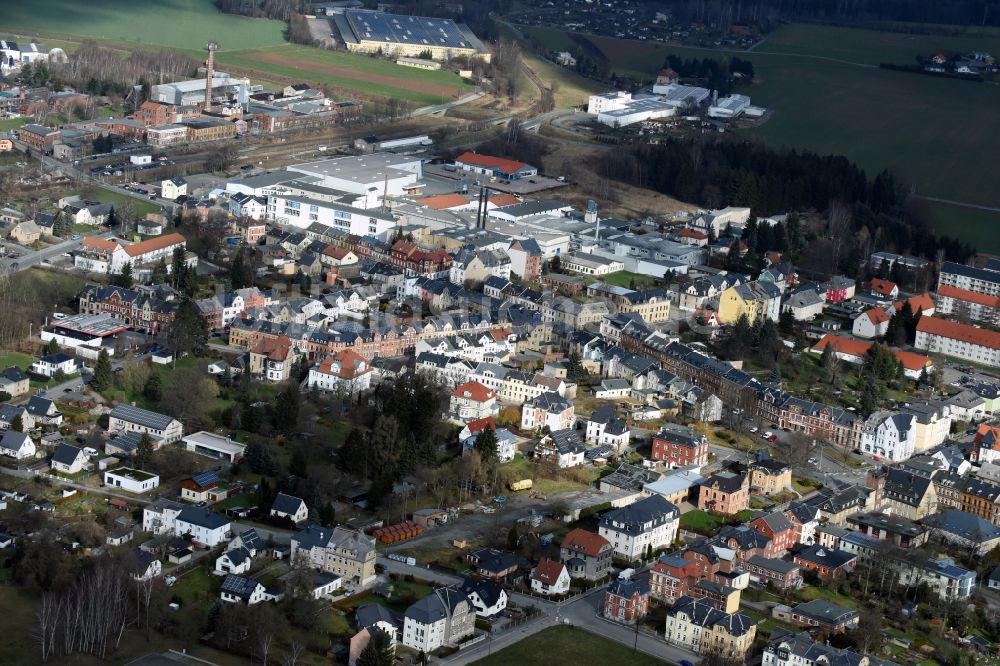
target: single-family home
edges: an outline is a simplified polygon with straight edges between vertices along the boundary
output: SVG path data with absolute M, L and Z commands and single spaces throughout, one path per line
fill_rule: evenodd
M 481 618 L 489 618 L 497 615 L 507 608 L 508 596 L 505 590 L 497 583 L 493 581 L 474 578 L 465 578 L 460 588 L 467 597 L 475 610 L 477 616 Z
M 32 372 L 52 378 L 58 373 L 62 373 L 66 375 L 71 375 L 77 371 L 77 363 L 75 358 L 63 352 L 56 353 L 43 356 L 32 363 Z
M 542 558 L 532 571 L 530 578 L 532 591 L 547 596 L 554 596 L 567 593 L 570 588 L 571 578 L 567 569 L 562 562 L 546 558 Z
M 867 310 L 854 319 L 852 326 L 852 333 L 858 337 L 868 339 L 879 338 L 885 336 L 891 318 L 882 307 L 874 307 Z
M 36 426 L 40 424 L 60 426 L 63 421 L 63 415 L 53 401 L 49 399 L 35 395 L 30 398 L 26 406 L 27 411 Z
M 557 467 L 561 469 L 574 467 L 585 464 L 587 449 L 576 430 L 570 429 L 554 430 L 543 437 L 536 446 L 534 455 L 536 460 L 545 464 Z
M 265 586 L 255 579 L 244 577 L 234 574 L 228 574 L 225 579 L 220 589 L 220 600 L 229 603 L 244 603 L 251 605 L 265 601 L 268 597 Z
M 547 426 L 551 431 L 564 430 L 572 427 L 574 423 L 574 406 L 571 401 L 552 391 L 546 391 L 525 402 L 522 409 L 521 429 L 527 431 L 540 430 Z
M 305 522 L 309 516 L 307 505 L 302 499 L 279 492 L 275 498 L 270 510 L 270 515 L 273 517 L 285 518 L 298 525 Z
M 180 440 L 183 433 L 183 426 L 178 420 L 166 415 L 122 403 L 118 403 L 109 414 L 108 432 L 119 435 L 131 432 L 142 434 L 149 434 L 153 440 L 154 449 L 162 445 L 169 444 Z
M 374 372 L 367 359 L 353 350 L 345 349 L 325 359 L 318 365 L 310 368 L 307 382 L 308 388 L 329 392 L 342 392 L 348 396 L 353 396 L 370 388 Z
M 142 470 L 120 467 L 115 468 L 104 471 L 104 484 L 113 488 L 120 488 L 132 493 L 141 494 L 157 488 L 160 482 L 159 476 Z
M 477 574 L 482 577 L 493 580 L 502 580 L 516 572 L 518 567 L 517 558 L 511 554 L 493 549 L 480 549 L 466 554 L 465 559 L 468 563 L 474 566 Z
M 815 571 L 821 577 L 841 577 L 845 576 L 853 571 L 858 559 L 856 554 L 836 549 L 827 548 L 817 544 L 802 549 L 795 553 L 794 562 L 806 569 Z
M 837 605 L 824 599 L 817 599 L 797 605 L 790 610 L 790 618 L 792 622 L 805 626 L 817 627 L 829 634 L 842 633 L 858 626 L 860 614 L 852 609 Z
M 26 433 L 10 429 L 4 431 L 2 438 L 0 438 L 0 453 L 5 456 L 11 457 L 17 460 L 22 460 L 33 458 L 36 453 L 36 445 Z
M 252 556 L 249 550 L 243 547 L 228 550 L 223 553 L 216 559 L 214 573 L 218 575 L 238 574 L 244 574 L 250 571 L 252 563 Z
M 497 416 L 499 412 L 499 406 L 496 392 L 479 382 L 472 381 L 460 384 L 451 392 L 449 412 L 451 416 L 463 422 L 476 420 Z
M 184 178 L 177 176 L 161 181 L 161 197 L 169 200 L 174 201 L 181 196 L 186 196 L 188 192 L 188 183 Z
M 80 473 L 85 467 L 88 460 L 87 456 L 82 449 L 65 443 L 61 443 L 54 452 L 51 459 L 51 469 L 55 471 L 70 475 Z
M 0 372 L 0 392 L 6 393 L 12 398 L 16 398 L 28 393 L 30 386 L 30 382 L 28 376 L 19 368 L 14 365 Z

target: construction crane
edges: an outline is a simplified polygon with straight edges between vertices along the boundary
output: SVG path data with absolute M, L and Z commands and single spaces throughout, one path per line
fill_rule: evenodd
M 212 95 L 214 64 L 214 54 L 218 47 L 217 42 L 208 42 L 207 47 L 209 55 L 206 64 L 206 86 L 204 106 L 204 111 L 209 113 L 212 109 Z

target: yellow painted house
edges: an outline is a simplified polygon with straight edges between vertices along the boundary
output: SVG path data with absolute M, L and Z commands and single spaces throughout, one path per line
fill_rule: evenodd
M 746 315 L 749 322 L 754 325 L 765 318 L 777 321 L 780 315 L 781 291 L 777 286 L 769 282 L 752 281 L 748 283 L 728 288 L 719 295 L 718 321 L 724 325 L 734 325 L 742 315 Z

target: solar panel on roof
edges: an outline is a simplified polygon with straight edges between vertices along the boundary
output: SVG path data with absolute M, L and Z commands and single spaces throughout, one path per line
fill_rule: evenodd
M 213 471 L 209 471 L 195 476 L 192 479 L 196 484 L 203 487 L 212 483 L 218 482 L 219 478 L 217 473 Z

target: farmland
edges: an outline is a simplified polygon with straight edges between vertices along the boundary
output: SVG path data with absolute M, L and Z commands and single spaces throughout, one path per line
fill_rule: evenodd
M 42 35 L 88 37 L 186 49 L 203 49 L 208 41 L 218 41 L 221 50 L 236 48 L 256 48 L 284 43 L 285 24 L 278 21 L 248 18 L 220 13 L 211 0 L 174 0 L 170 3 L 136 2 L 129 0 L 92 0 L 83 4 L 72 0 L 38 0 L 30 3 L 5 3 L 0 13 L 5 29 L 36 32 Z
M 888 168 L 909 180 L 919 194 L 990 206 L 1000 206 L 1000 191 L 990 185 L 990 156 L 1000 150 L 1000 136 L 991 130 L 994 111 L 1000 101 L 1000 90 L 996 86 L 880 70 L 877 62 L 913 63 L 916 54 L 942 50 L 1000 50 L 1000 33 L 988 32 L 982 37 L 916 36 L 813 25 L 785 25 L 752 52 L 738 54 L 753 61 L 757 79 L 753 86 L 741 90 L 756 103 L 774 110 L 771 119 L 746 133 L 775 145 L 845 155 L 870 172 Z M 606 57 L 613 71 L 650 81 L 670 53 L 686 58 L 725 57 L 711 51 L 646 42 L 589 36 L 585 37 Z M 994 223 L 1000 216 L 968 209 L 935 210 L 932 218 L 938 231 L 998 250 Z
M 280 84 L 286 80 L 305 81 L 335 88 L 345 96 L 366 97 L 372 96 L 397 98 L 421 104 L 436 104 L 449 101 L 474 89 L 453 73 L 442 71 L 429 71 L 400 66 L 388 61 L 365 56 L 322 50 L 305 46 L 290 46 L 225 53 L 218 55 L 220 65 L 252 70 L 259 79 L 268 80 L 269 74 Z

